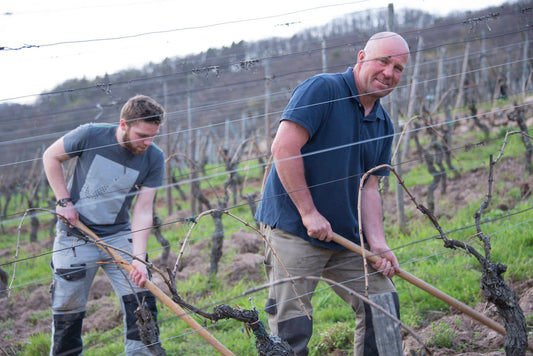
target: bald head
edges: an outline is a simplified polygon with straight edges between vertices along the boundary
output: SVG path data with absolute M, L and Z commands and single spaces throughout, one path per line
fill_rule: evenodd
M 398 56 L 401 55 L 409 55 L 409 47 L 407 43 L 403 37 L 396 33 L 392 32 L 381 32 L 373 35 L 368 41 L 365 46 L 364 51 L 366 54 L 366 59 L 368 60 L 377 58 L 383 55 L 383 51 L 387 52 L 389 56 L 394 55 Z

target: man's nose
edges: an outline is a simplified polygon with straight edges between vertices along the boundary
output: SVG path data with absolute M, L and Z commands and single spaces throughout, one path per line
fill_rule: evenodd
M 392 77 L 394 73 L 394 67 L 391 65 L 387 65 L 383 70 L 384 75 L 386 75 L 388 77 Z

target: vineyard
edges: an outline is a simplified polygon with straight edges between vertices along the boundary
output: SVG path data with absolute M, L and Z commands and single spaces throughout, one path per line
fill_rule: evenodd
M 396 129 L 391 176 L 380 181 L 386 234 L 402 268 L 502 325 L 514 322 L 502 318 L 501 309 L 491 301 L 484 279 L 487 264 L 500 266 L 505 285 L 516 297 L 531 344 L 533 325 L 533 140 L 532 51 L 530 42 L 533 1 L 523 1 L 484 11 L 436 18 L 416 10 L 394 13 L 391 8 L 359 12 L 288 39 L 271 39 L 252 44 L 238 43 L 231 48 L 213 49 L 199 55 L 172 59 L 137 70 L 127 70 L 93 80 L 73 80 L 39 96 L 33 106 L 0 102 L 0 125 L 11 134 L 0 142 L 0 234 L 0 355 L 47 355 L 51 336 L 50 286 L 52 274 L 50 263 L 55 228 L 54 198 L 43 174 L 41 159 L 44 148 L 66 132 L 85 122 L 117 122 L 119 109 L 126 97 L 139 92 L 150 94 L 165 106 L 167 113 L 165 127 L 155 141 L 167 154 L 165 184 L 157 191 L 149 250 L 154 286 L 171 296 L 167 280 L 169 271 L 175 271 L 176 293 L 189 307 L 186 312 L 235 355 L 256 355 L 255 336 L 247 324 L 233 319 L 210 320 L 201 313 L 212 313 L 215 307 L 226 304 L 238 309 L 257 310 L 260 319 L 267 327 L 265 308 L 268 288 L 263 267 L 264 242 L 253 217 L 261 196 L 264 177 L 271 164 L 270 145 L 283 109 L 295 86 L 313 73 L 342 71 L 351 65 L 366 35 L 391 28 L 391 17 L 396 16 L 396 31 L 404 36 L 412 49 L 408 70 L 397 90 L 382 103 L 394 117 Z M 422 355 L 424 347 L 435 355 L 504 355 L 505 336 L 396 276 L 394 280 L 400 297 L 402 323 L 413 331 L 403 330 L 405 355 Z M 309 346 L 313 355 L 350 355 L 353 345 L 354 314 L 322 280 L 313 297 L 314 334 Z M 94 281 L 83 327 L 85 355 L 122 354 L 122 314 L 110 284 L 101 272 Z M 217 355 L 217 351 L 168 307 L 159 302 L 161 341 L 168 355 Z M 346 45 L 355 35 L 358 43 Z
M 222 257 L 216 273 L 209 262 L 216 235 L 209 216 L 199 220 L 183 258 L 177 277 L 179 294 L 186 300 L 205 310 L 222 303 L 251 307 L 250 301 L 240 296 L 244 291 L 252 290 L 266 282 L 262 268 L 263 241 L 258 234 L 235 219 L 224 216 Z M 492 238 L 493 252 L 500 262 L 508 264 L 507 278 L 521 300 L 520 304 L 530 321 L 533 307 L 533 282 L 531 274 L 531 210 L 533 178 L 524 164 L 522 143 L 518 136 L 510 136 L 501 161 L 496 167 L 494 177 L 494 199 L 487 211 L 486 224 Z M 472 257 L 460 252 L 446 251 L 428 220 L 411 205 L 406 195 L 404 199 L 409 222 L 406 233 L 398 231 L 395 192 L 390 190 L 383 192 L 386 227 L 404 268 L 474 306 L 498 321 L 494 308 L 485 304 L 479 290 L 479 269 Z M 49 294 L 50 273 L 47 265 L 53 239 L 47 229 L 42 229 L 36 242 L 29 243 L 30 223 L 25 219 L 21 224 L 17 279 L 11 297 L 0 299 L 1 307 L 3 349 L 9 352 L 22 348 L 24 354 L 40 354 L 49 342 L 50 323 Z M 456 152 L 458 174 L 449 174 L 444 192 L 441 185 L 435 192 L 435 213 L 451 237 L 476 244 L 473 229 L 473 216 L 488 191 L 488 154 L 498 155 L 505 138 L 504 132 L 515 130 L 512 125 L 504 125 L 491 134 L 491 138 L 479 141 L 481 134 L 466 130 Z M 463 351 L 501 350 L 503 337 L 453 312 L 430 296 L 416 291 L 401 280 L 396 282 L 401 295 L 404 323 L 418 328 L 426 342 L 433 342 L 436 354 Z M 106 345 L 113 341 L 112 347 L 121 348 L 114 343 L 121 333 L 121 316 L 110 285 L 104 276 L 99 275 L 93 287 L 89 307 L 90 312 L 84 326 L 90 346 L 86 354 L 100 354 L 105 350 L 115 350 Z M 170 254 L 153 240 L 150 246 L 154 264 L 161 269 L 173 265 L 191 226 L 191 216 L 187 200 L 182 200 L 176 193 L 175 202 L 183 208 L 163 220 L 158 231 L 168 242 Z M 183 327 L 175 326 L 183 322 L 163 309 L 161 327 L 166 349 L 189 353 L 216 354 Z M 238 347 L 229 346 L 238 354 L 253 354 L 253 341 L 243 334 L 237 322 L 226 321 L 214 324 L 212 333 L 222 340 L 228 332 L 232 343 L 241 343 Z M 432 176 L 422 172 L 425 168 L 413 150 L 408 160 L 415 162 L 413 168 L 405 172 L 404 179 L 417 199 L 427 201 L 428 182 Z M 260 190 L 262 179 L 259 168 L 249 169 L 240 167 L 243 194 L 257 194 Z M 9 261 L 14 258 L 17 233 L 16 225 L 4 226 L 2 260 Z M 350 318 L 340 317 L 325 304 L 324 330 L 333 332 L 343 324 L 345 334 L 350 332 Z M 223 181 L 200 190 L 212 200 L 226 195 Z M 243 198 L 240 205 L 230 210 L 253 225 L 250 207 Z M 324 287 L 314 298 L 332 302 L 338 309 L 341 305 L 334 293 Z M 264 290 L 252 293 L 254 306 L 261 308 L 265 299 Z M 40 214 L 41 224 L 46 226 L 52 214 Z M 156 210 L 165 211 L 165 200 L 160 196 Z M 153 281 L 164 290 L 166 286 L 156 274 Z M 448 336 L 447 342 L 434 340 L 441 332 Z M 341 349 L 349 349 L 350 339 L 347 335 Z M 315 341 L 317 348 L 329 338 L 323 334 L 322 339 Z M 8 272 L 10 279 L 13 268 L 8 264 Z M 416 349 L 420 347 L 410 340 L 410 344 Z M 246 165 L 259 166 L 254 162 Z M 475 334 L 475 342 L 470 341 Z

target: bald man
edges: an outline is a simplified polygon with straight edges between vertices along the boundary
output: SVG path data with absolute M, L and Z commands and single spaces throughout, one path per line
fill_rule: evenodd
M 356 65 L 343 73 L 321 74 L 308 79 L 297 87 L 282 115 L 277 133 L 272 145 L 274 163 L 265 184 L 263 196 L 255 216 L 272 247 L 265 252 L 265 267 L 270 283 L 287 277 L 275 254 L 292 277 L 303 276 L 323 276 L 365 295 L 365 282 L 362 258 L 332 241 L 333 231 L 359 244 L 358 198 L 360 179 L 365 172 L 381 164 L 390 164 L 393 135 L 393 124 L 379 100 L 394 89 L 399 82 L 409 57 L 409 45 L 400 35 L 390 32 L 381 32 L 371 37 L 364 48 L 358 52 Z M 369 298 L 392 314 L 399 316 L 399 300 L 391 279 L 398 265 L 398 260 L 387 244 L 383 228 L 378 179 L 391 173 L 386 169 L 374 171 L 365 182 L 361 198 L 361 217 L 365 246 L 382 258 L 369 269 Z M 312 322 L 305 313 L 312 315 L 311 298 L 317 284 L 317 280 L 297 280 L 295 284 L 299 301 L 289 283 L 276 285 L 270 288 L 265 310 L 269 315 L 269 325 L 272 332 L 288 342 L 297 355 L 308 355 L 307 345 L 312 333 Z M 399 327 L 381 313 L 344 290 L 335 286 L 334 290 L 356 313 L 354 351 L 356 355 L 401 355 L 401 339 Z M 300 299 L 306 310 L 301 309 Z

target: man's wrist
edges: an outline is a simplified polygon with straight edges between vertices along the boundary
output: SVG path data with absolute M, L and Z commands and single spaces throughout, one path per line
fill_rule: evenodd
M 58 200 L 56 203 L 57 206 L 66 207 L 70 201 L 71 204 L 72 203 L 72 199 L 69 197 L 65 198 L 63 198 Z

